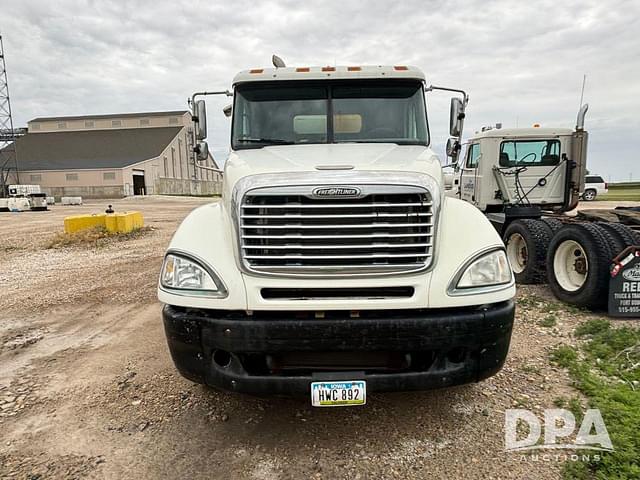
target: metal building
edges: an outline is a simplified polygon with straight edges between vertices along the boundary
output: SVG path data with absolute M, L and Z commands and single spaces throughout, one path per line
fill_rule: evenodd
M 111 198 L 131 195 L 156 194 L 201 195 L 218 193 L 220 175 L 209 168 L 218 168 L 212 156 L 205 162 L 196 162 L 192 154 L 192 124 L 190 112 L 179 111 L 37 118 L 28 122 L 28 133 L 15 142 L 20 153 L 19 170 L 20 182 L 24 184 L 39 184 L 46 193 L 55 196 L 81 196 L 87 198 Z M 7 152 L 3 149 L 0 153 L 0 163 Z

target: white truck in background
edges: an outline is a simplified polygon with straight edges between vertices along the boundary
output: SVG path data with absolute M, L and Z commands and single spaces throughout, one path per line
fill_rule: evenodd
M 548 283 L 555 296 L 565 302 L 594 309 L 603 309 L 607 303 L 609 273 L 614 258 L 628 247 L 640 244 L 640 209 L 636 207 L 619 207 L 615 209 L 578 211 L 576 216 L 565 215 L 576 208 L 583 192 L 586 201 L 596 198 L 585 185 L 588 135 L 583 125 L 588 105 L 584 105 L 578 114 L 576 128 L 484 128 L 468 139 L 464 156 L 458 160 L 461 145 L 457 138 L 450 138 L 446 152 L 453 160 L 456 170 L 448 177 L 452 186 L 446 194 L 461 199 L 475 206 L 487 216 L 504 240 L 508 257 L 518 283 Z
M 219 93 L 233 96 L 233 105 L 224 109 L 232 118 L 231 153 L 225 165 L 222 200 L 193 210 L 179 226 L 166 252 L 158 287 L 168 345 L 176 367 L 187 379 L 238 392 L 311 395 L 312 406 L 362 405 L 371 391 L 428 389 L 478 381 L 498 372 L 506 358 L 513 324 L 515 285 L 501 238 L 484 215 L 466 201 L 445 197 L 441 164 L 430 145 L 424 93 L 438 88 L 426 86 L 424 74 L 417 68 L 404 66 L 288 67 L 275 58 L 276 68 L 257 68 L 239 73 L 233 80 L 233 91 L 195 93 L 192 103 L 198 158 L 207 158 L 205 100 L 194 101 L 201 95 Z M 464 100 L 453 98 L 450 132 L 461 138 Z

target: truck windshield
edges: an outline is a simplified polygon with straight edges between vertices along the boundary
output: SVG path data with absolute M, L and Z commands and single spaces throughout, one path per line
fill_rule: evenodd
M 265 82 L 241 85 L 236 88 L 232 133 L 232 147 L 236 149 L 259 148 L 270 145 L 361 142 L 362 143 L 389 143 L 419 145 L 428 145 L 429 139 L 422 83 L 412 81 L 374 81 L 314 82 Z

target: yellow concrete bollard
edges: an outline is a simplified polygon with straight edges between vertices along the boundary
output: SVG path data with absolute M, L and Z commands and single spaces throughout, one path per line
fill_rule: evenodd
M 107 214 L 105 221 L 106 230 L 112 233 L 128 233 L 136 229 L 143 227 L 144 223 L 142 214 L 139 212 L 127 212 L 123 213 Z
M 106 214 L 95 214 L 93 215 L 79 215 L 66 217 L 64 220 L 64 231 L 68 234 L 74 233 L 82 230 L 95 228 L 104 225 Z
M 105 214 L 83 215 L 72 216 L 64 218 L 64 224 L 65 234 L 74 233 L 81 230 L 103 227 L 110 233 L 128 233 L 144 226 L 143 215 L 139 212 L 122 212 L 124 213 Z

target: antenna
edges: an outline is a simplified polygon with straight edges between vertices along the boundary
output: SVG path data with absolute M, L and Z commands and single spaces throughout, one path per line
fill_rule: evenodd
M 15 171 L 15 180 L 19 185 L 18 158 L 17 160 L 16 139 L 24 133 L 18 130 L 14 129 L 12 117 L 4 51 L 2 35 L 0 35 L 0 196 L 4 197 L 6 193 L 9 175 L 13 168 Z

